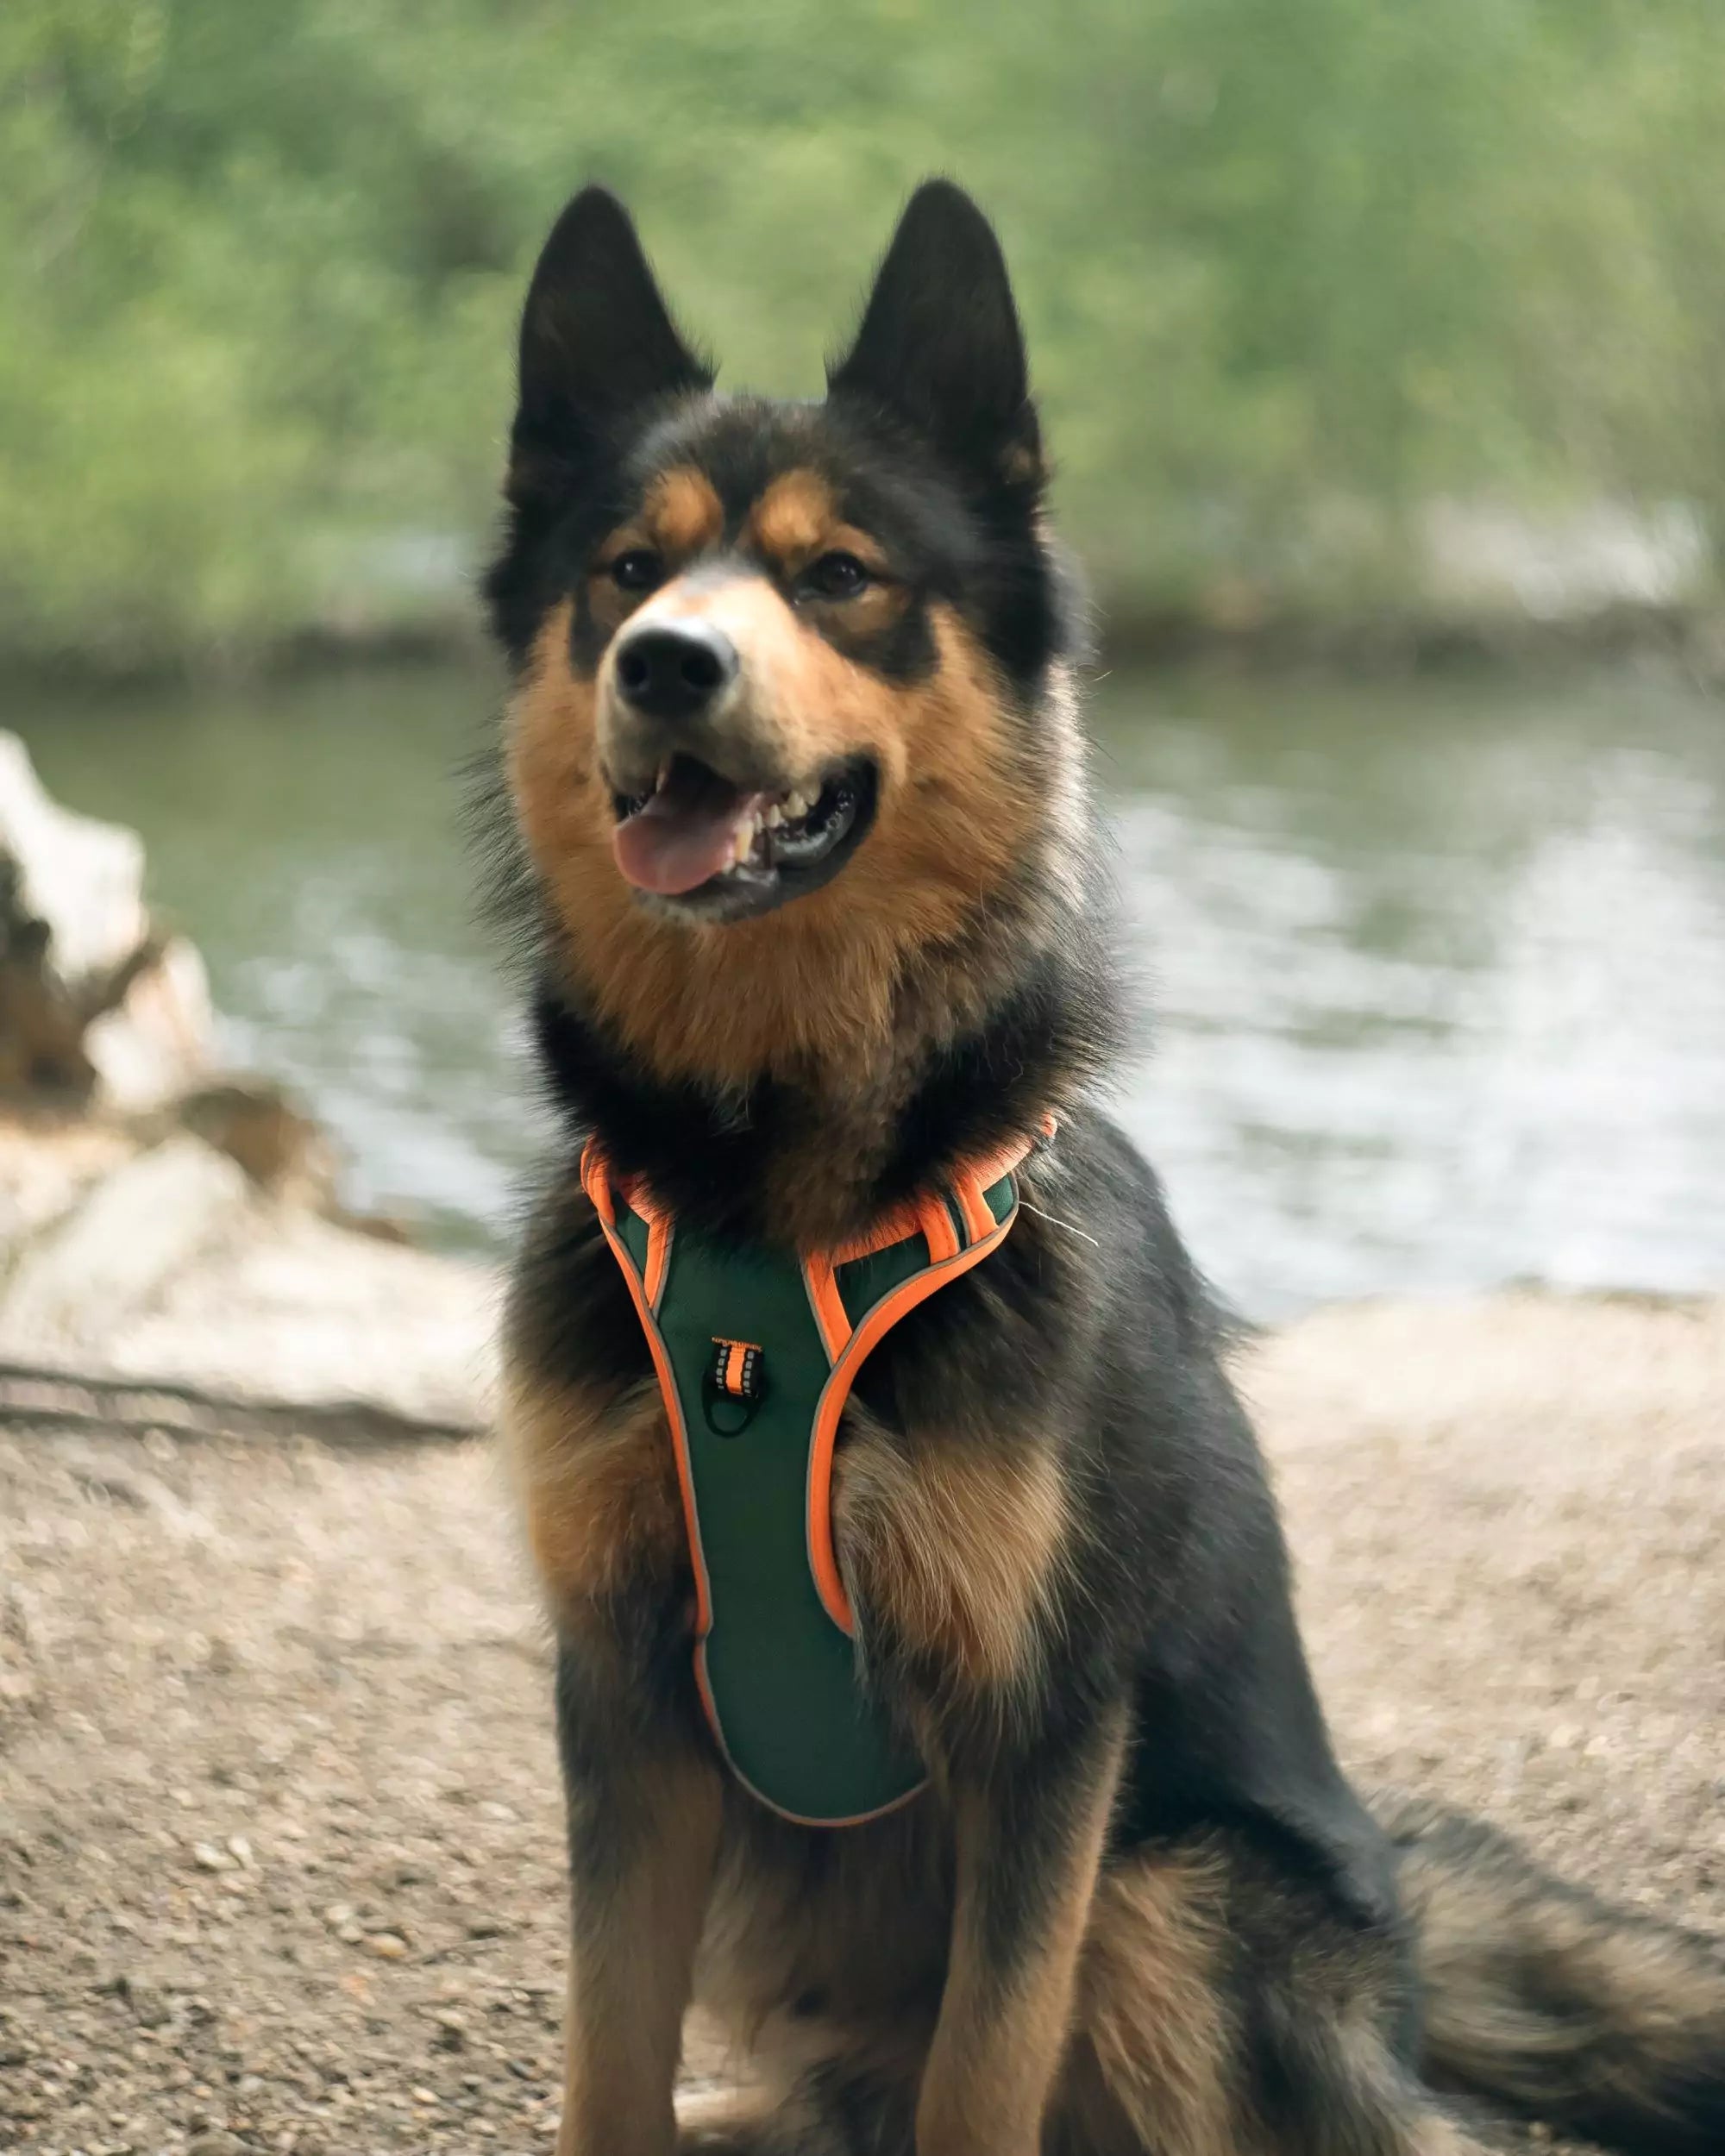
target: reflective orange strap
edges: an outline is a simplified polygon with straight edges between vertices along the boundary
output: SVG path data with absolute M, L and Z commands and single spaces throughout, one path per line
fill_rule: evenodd
M 655 1298 L 662 1279 L 672 1227 L 668 1217 L 656 1213 L 649 1218 L 648 1273 L 640 1275 L 616 1225 L 616 1206 L 603 1154 L 592 1139 L 584 1149 L 580 1169 L 582 1186 L 598 1213 L 607 1244 L 619 1268 L 644 1334 L 672 1436 L 687 1542 L 694 1576 L 697 1638 L 704 1638 L 712 1625 L 712 1597 L 699 1533 L 699 1526 L 681 1401 L 672 1363 L 656 1320 Z
M 965 1172 L 954 1180 L 953 1191 L 964 1224 L 968 1243 L 974 1244 L 988 1235 L 995 1225 L 992 1213 L 986 1201 L 984 1192 L 989 1186 L 982 1181 L 979 1173 Z
M 656 1313 L 662 1292 L 670 1251 L 672 1218 L 638 1181 L 630 1181 L 621 1193 L 627 1207 L 647 1223 L 649 1234 L 643 1281 L 648 1309 Z M 612 1188 L 608 1164 L 595 1137 L 586 1141 L 580 1161 L 580 1182 L 607 1232 L 614 1234 L 617 1225 L 617 1198 Z
M 963 1245 L 955 1231 L 944 1196 L 935 1191 L 892 1206 L 865 1232 L 834 1250 L 805 1255 L 803 1264 L 809 1300 L 830 1360 L 836 1363 L 849 1344 L 853 1329 L 835 1279 L 837 1267 L 875 1255 L 919 1232 L 926 1241 L 931 1265 L 944 1265 L 962 1250 L 994 1237 L 997 1225 L 984 1194 L 1019 1166 L 1038 1144 L 1052 1140 L 1059 1125 L 1050 1112 L 1031 1136 L 1017 1138 L 974 1163 L 959 1164 L 948 1186 L 957 1204 L 965 1231 Z
M 1038 1143 L 1052 1140 L 1059 1126 L 1052 1113 L 1044 1116 L 1038 1131 L 955 1171 L 950 1185 L 964 1222 L 967 1244 L 961 1248 L 944 1197 L 930 1195 L 895 1210 L 869 1235 L 835 1252 L 812 1254 L 802 1261 L 811 1303 L 834 1369 L 821 1398 L 812 1438 L 808 1483 L 807 1540 L 810 1565 L 823 1606 L 840 1629 L 854 1634 L 856 1619 L 839 1571 L 832 1538 L 831 1480 L 838 1423 L 861 1363 L 887 1332 L 910 1309 L 989 1255 L 1003 1241 L 1017 1218 L 1018 1204 L 998 1223 L 986 1202 L 986 1192 L 1019 1167 Z M 864 1315 L 860 1327 L 852 1327 L 836 1283 L 834 1263 L 871 1254 L 919 1230 L 926 1237 L 931 1263 Z
M 1017 1206 L 998 1224 L 990 1217 L 988 1232 L 963 1249 L 952 1255 L 919 1271 L 865 1313 L 858 1328 L 848 1329 L 844 1344 L 821 1397 L 812 1436 L 808 1470 L 806 1538 L 810 1567 L 822 1605 L 838 1628 L 854 1636 L 856 1617 L 838 1567 L 832 1532 L 832 1473 L 838 1424 L 861 1365 L 880 1340 L 908 1311 L 986 1258 L 1005 1238 L 1017 1218 Z
M 829 1362 L 836 1363 L 848 1344 L 852 1327 L 836 1282 L 833 1254 L 819 1251 L 805 1257 L 802 1266 L 810 1304 Z
M 583 1148 L 580 1165 L 580 1175 L 582 1189 L 594 1206 L 603 1224 L 608 1227 L 615 1225 L 615 1207 L 604 1156 L 595 1138 L 589 1138 Z
M 919 1204 L 919 1225 L 926 1241 L 931 1263 L 940 1263 L 957 1255 L 961 1245 L 944 1199 L 938 1194 L 925 1197 Z

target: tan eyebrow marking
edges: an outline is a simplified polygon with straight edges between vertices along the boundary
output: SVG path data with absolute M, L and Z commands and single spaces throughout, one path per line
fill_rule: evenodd
M 837 505 L 828 483 L 816 473 L 805 469 L 786 473 L 771 483 L 750 512 L 749 535 L 762 550 L 787 562 L 806 558 L 823 544 L 826 535 L 838 521 Z
M 690 555 L 718 541 L 724 529 L 724 507 L 710 480 L 694 467 L 676 467 L 659 475 L 649 486 L 643 506 L 643 521 L 664 552 L 681 555 Z
M 869 535 L 841 520 L 837 502 L 828 483 L 818 473 L 804 469 L 785 473 L 772 482 L 751 511 L 747 536 L 755 547 L 787 571 L 796 571 L 823 553 L 839 549 L 852 554 L 869 570 L 881 574 L 888 567 L 884 552 Z
M 653 550 L 669 557 L 673 573 L 679 573 L 688 559 L 718 541 L 724 531 L 723 504 L 706 475 L 692 467 L 675 467 L 658 475 L 649 486 L 640 512 L 607 536 L 590 567 L 591 612 L 595 622 L 608 633 L 617 628 L 638 603 L 638 594 L 621 592 L 606 572 L 621 555 L 638 548 Z

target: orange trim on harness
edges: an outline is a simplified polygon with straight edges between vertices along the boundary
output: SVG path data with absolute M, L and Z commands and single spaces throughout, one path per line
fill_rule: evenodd
M 969 1239 L 973 1243 L 992 1232 L 995 1224 L 984 1194 L 987 1187 L 976 1174 L 967 1173 L 955 1181 L 954 1189 Z
M 1016 1218 L 1016 1206 L 1003 1222 L 992 1223 L 990 1234 L 931 1269 L 922 1272 L 885 1297 L 867 1313 L 851 1334 L 821 1395 L 811 1446 L 808 1476 L 807 1539 L 810 1564 L 818 1594 L 829 1616 L 845 1633 L 855 1636 L 856 1616 L 839 1571 L 833 1545 L 831 1514 L 831 1472 L 838 1424 L 861 1363 L 888 1330 L 906 1312 L 989 1255 L 1004 1238 Z
M 831 1532 L 831 1474 L 838 1423 L 862 1362 L 900 1316 L 998 1248 L 1016 1218 L 1017 1203 L 1003 1222 L 996 1223 L 982 1194 L 1021 1164 L 1036 1141 L 1021 1138 L 973 1168 L 962 1169 L 952 1180 L 970 1244 L 962 1251 L 946 1205 L 938 1195 L 926 1195 L 889 1213 L 894 1232 L 885 1236 L 880 1228 L 831 1256 L 810 1254 L 803 1261 L 812 1306 L 835 1366 L 819 1404 L 810 1452 L 807 1510 L 807 1547 L 817 1591 L 831 1619 L 849 1635 L 856 1633 L 855 1613 L 837 1566 Z M 836 1287 L 834 1265 L 887 1248 L 912 1232 L 911 1219 L 927 1239 L 932 1267 L 881 1300 L 852 1329 Z M 1044 1119 L 1042 1135 L 1051 1138 L 1057 1125 L 1051 1116 Z
M 817 1252 L 804 1256 L 802 1268 L 812 1310 L 830 1361 L 836 1362 L 843 1352 L 853 1330 L 835 1281 L 835 1259 L 831 1255 Z
M 920 1230 L 922 1224 L 922 1200 L 913 1198 L 901 1200 L 881 1213 L 869 1227 L 833 1250 L 828 1256 L 831 1265 L 844 1264 L 880 1253 Z
M 646 1338 L 671 1432 L 696 1594 L 696 1630 L 698 1641 L 710 1631 L 712 1618 L 711 1590 L 701 1545 L 698 1511 L 687 1456 L 687 1441 L 672 1362 L 631 1257 L 615 1226 L 615 1203 L 604 1160 L 590 1139 L 582 1155 L 581 1171 L 582 1186 L 593 1203 L 608 1244 L 621 1270 Z M 649 1222 L 649 1253 L 653 1228 Z M 668 1223 L 665 1247 L 668 1250 Z

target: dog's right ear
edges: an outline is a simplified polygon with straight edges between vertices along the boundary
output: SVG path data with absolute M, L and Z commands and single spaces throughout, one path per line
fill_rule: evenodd
M 712 386 L 712 371 L 683 341 L 670 317 L 626 209 L 607 189 L 591 185 L 573 197 L 559 217 L 538 259 L 524 306 L 519 343 L 519 404 L 513 436 L 509 492 L 518 499 L 549 467 L 564 479 L 590 459 L 618 420 L 651 400 Z

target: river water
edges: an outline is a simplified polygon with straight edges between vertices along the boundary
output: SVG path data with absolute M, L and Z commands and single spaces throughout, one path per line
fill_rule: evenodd
M 1565 1285 L 1678 1290 L 1725 1286 L 1725 706 L 1660 679 L 1616 674 L 1538 685 L 1484 680 L 1344 686 L 1208 675 L 1108 678 L 1095 695 L 1101 770 L 1119 848 L 1138 993 L 1153 1012 L 1120 1085 L 1118 1110 L 1163 1171 L 1186 1236 L 1226 1295 L 1256 1317 L 1341 1295 L 1452 1290 L 1527 1278 Z M 474 909 L 461 835 L 459 766 L 481 740 L 495 686 L 462 673 L 358 674 L 265 690 L 34 705 L 10 718 L 60 799 L 142 830 L 158 909 L 193 933 L 207 956 L 234 1056 L 298 1085 L 348 1148 L 356 1197 L 408 1214 L 445 1244 L 492 1248 L 508 1232 L 516 1177 L 541 1137 L 508 994 Z

